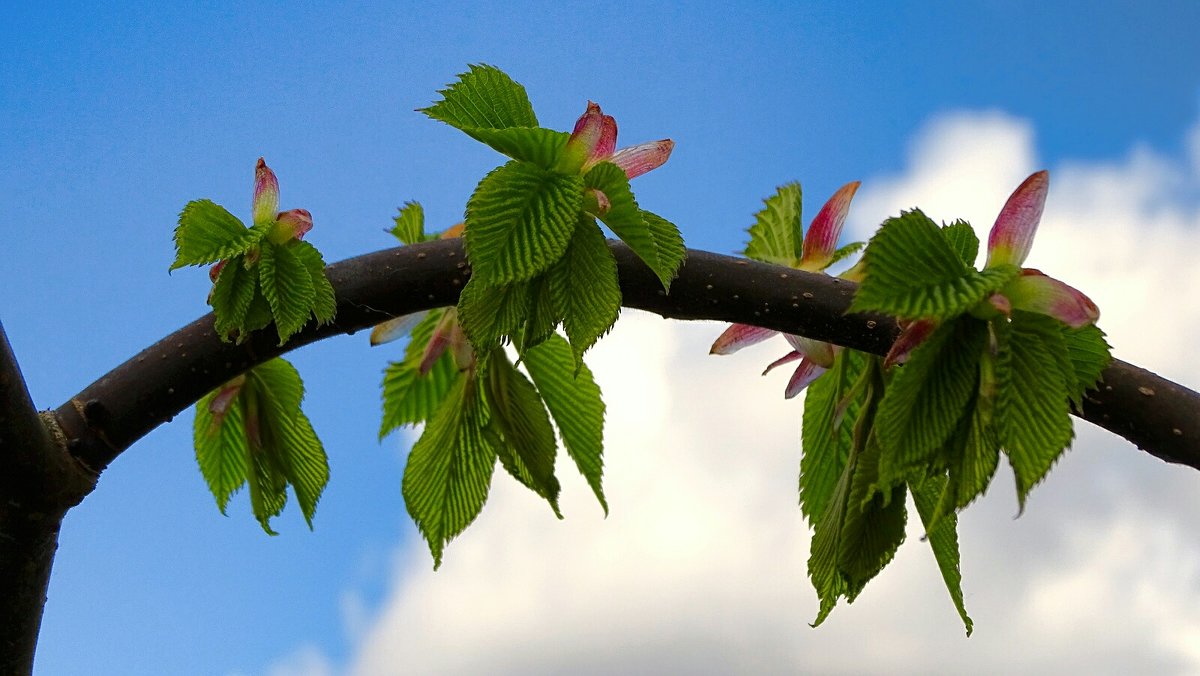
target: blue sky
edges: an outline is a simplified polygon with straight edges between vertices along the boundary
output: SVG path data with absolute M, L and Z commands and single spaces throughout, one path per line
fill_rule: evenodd
M 0 30 L 0 222 L 5 232 L 0 315 L 39 407 L 54 407 L 110 368 L 203 312 L 208 280 L 202 270 L 166 271 L 173 255 L 170 237 L 179 210 L 190 199 L 208 197 L 244 216 L 249 208 L 254 160 L 263 155 L 280 176 L 282 208 L 309 208 L 316 226 L 308 238 L 332 261 L 392 244 L 382 231 L 403 201 L 422 201 L 431 229 L 456 223 L 476 181 L 500 160 L 492 151 L 415 112 L 470 62 L 497 64 L 527 87 L 543 125 L 568 130 L 590 98 L 619 120 L 621 146 L 671 136 L 678 146 L 668 166 L 637 181 L 639 201 L 679 224 L 690 246 L 724 252 L 737 251 L 759 201 L 784 181 L 803 181 L 810 215 L 824 197 L 849 180 L 866 180 L 859 204 L 925 206 L 916 192 L 948 160 L 933 150 L 936 135 L 982 141 L 959 175 L 987 177 L 994 166 L 1062 170 L 1086 207 L 1150 174 L 1171 185 L 1169 195 L 1146 187 L 1147 213 L 1178 212 L 1180 237 L 1196 233 L 1200 155 L 1188 142 L 1200 116 L 1200 47 L 1194 38 L 1200 5 L 1185 2 L 1143 3 L 710 3 L 485 3 L 473 6 L 295 3 L 182 5 L 117 3 L 101 5 L 9 3 Z M 300 670 L 287 656 L 337 672 L 357 662 L 408 581 L 399 562 L 423 553 L 399 496 L 406 436 L 378 443 L 378 381 L 396 346 L 368 349 L 364 335 L 333 340 L 293 355 L 311 391 L 305 406 L 330 455 L 333 477 L 310 532 L 290 508 L 270 539 L 257 526 L 242 495 L 222 518 L 198 475 L 190 445 L 190 413 L 149 435 L 105 472 L 97 491 L 67 517 L 37 655 L 39 673 L 220 674 Z M 980 198 L 996 207 L 1021 176 Z M 1140 350 L 1132 334 L 1127 343 L 1134 354 L 1166 355 L 1157 343 Z M 807 622 L 814 600 L 803 595 L 794 614 Z M 1061 249 L 1048 248 L 1041 260 L 1052 275 Z

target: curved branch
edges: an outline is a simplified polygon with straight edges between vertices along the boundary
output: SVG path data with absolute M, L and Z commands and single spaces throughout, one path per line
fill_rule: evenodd
M 311 325 L 283 346 L 275 345 L 273 330 L 258 331 L 240 346 L 218 340 L 209 314 L 151 346 L 82 391 L 55 411 L 72 453 L 97 473 L 138 439 L 238 373 L 292 349 L 334 335 L 352 333 L 398 315 L 454 304 L 469 272 L 460 240 L 443 240 L 367 254 L 331 265 L 326 271 L 338 294 L 338 313 L 335 323 L 320 327 Z M 609 244 L 617 260 L 625 306 L 647 310 L 669 318 L 749 323 L 884 355 L 899 332 L 894 319 L 877 315 L 844 315 L 857 286 L 844 280 L 692 249 L 667 295 L 651 271 L 622 243 Z M 1091 392 L 1079 416 L 1119 435 L 1161 459 L 1200 468 L 1200 394 L 1125 362 L 1115 361 L 1104 371 L 1101 389 Z

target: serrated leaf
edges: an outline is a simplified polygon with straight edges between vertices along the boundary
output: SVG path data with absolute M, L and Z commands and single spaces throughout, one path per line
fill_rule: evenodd
M 577 176 L 567 176 L 543 169 L 533 164 L 513 161 L 492 171 L 479 184 L 468 203 L 466 215 L 465 244 L 472 269 L 472 280 L 489 287 L 530 279 L 553 265 L 563 254 L 571 238 L 582 204 L 582 179 Z
M 463 378 L 456 382 L 410 452 L 402 480 L 402 491 L 408 512 L 429 545 L 436 567 L 440 566 L 445 545 L 468 526 L 480 512 L 487 498 L 496 461 L 496 453 L 484 438 L 485 413 L 481 410 L 481 402 L 473 379 Z
M 987 323 L 970 317 L 962 317 L 939 328 L 911 354 L 907 362 L 897 370 L 889 384 L 876 420 L 877 432 L 885 448 L 880 471 L 883 482 L 893 482 L 903 478 L 907 471 L 934 463 L 941 449 L 958 427 L 978 386 L 979 361 L 987 339 Z
M 915 505 L 926 529 L 928 542 L 934 555 L 951 599 L 963 622 L 967 636 L 973 632 L 973 622 L 966 611 L 961 585 L 960 559 L 957 532 L 957 517 L 952 513 L 939 518 L 935 526 L 933 523 L 938 500 L 945 488 L 946 480 L 943 476 L 933 475 L 921 481 L 909 482 Z
M 803 254 L 802 193 L 800 184 L 793 182 L 777 188 L 776 193 L 764 201 L 764 208 L 755 214 L 755 224 L 748 229 L 750 240 L 745 250 L 746 257 L 764 262 L 796 268 Z
M 1063 324 L 1062 329 L 1072 368 L 1070 372 L 1074 376 L 1068 379 L 1068 392 L 1077 411 L 1081 408 L 1083 395 L 1087 390 L 1096 388 L 1101 379 L 1101 375 L 1112 359 L 1109 346 L 1103 331 L 1093 324 L 1075 330 Z
M 599 217 L 656 274 L 665 289 L 669 289 L 670 283 L 682 258 L 675 256 L 669 241 L 659 244 L 659 235 L 666 232 L 657 232 L 645 218 L 634 197 L 625 171 L 611 162 L 601 162 L 590 169 L 584 177 L 585 187 L 598 190 L 605 194 L 609 207 Z M 660 218 L 655 225 L 661 231 L 666 223 L 674 231 L 674 226 Z M 665 247 L 667 251 L 659 251 Z
M 993 423 L 994 400 L 990 401 L 981 393 L 969 408 L 970 412 L 962 435 L 962 443 L 947 460 L 948 472 L 947 492 L 938 507 L 935 518 L 940 519 L 942 515 L 953 514 L 954 510 L 964 508 L 986 491 L 995 473 L 999 459 L 999 444 Z
M 389 232 L 403 244 L 410 245 L 425 241 L 423 208 L 420 203 L 413 201 L 408 201 L 400 208 L 398 214 L 394 219 L 394 226 Z
M 314 292 L 312 307 L 312 314 L 320 324 L 330 323 L 336 314 L 336 299 L 334 290 L 325 273 L 325 263 L 320 253 L 312 244 L 302 241 L 295 241 L 288 246 L 289 250 L 302 261 L 309 274 Z
M 500 433 L 501 443 L 495 446 L 502 464 L 514 478 L 548 501 L 555 514 L 562 518 L 558 505 L 560 485 L 554 473 L 557 448 L 554 432 L 541 397 L 533 384 L 515 369 L 502 349 L 495 349 L 486 376 L 486 399 L 489 411 L 489 424 Z
M 528 308 L 528 318 L 521 337 L 521 348 L 522 352 L 543 342 L 552 335 L 562 319 L 563 311 L 555 305 L 553 294 L 550 285 L 545 276 L 541 276 L 531 280 L 528 284 L 529 303 Z
M 1047 473 L 1073 438 L 1073 429 L 1069 414 L 1069 389 L 1061 369 L 1062 359 L 1054 350 L 1063 349 L 1062 336 L 1056 323 L 1041 321 L 1041 315 L 1015 311 L 1009 327 L 1007 345 L 1010 356 L 998 371 L 999 390 L 998 403 L 998 432 L 1001 444 L 1014 470 L 1019 504 L 1022 510 L 1028 493 Z
M 207 265 L 246 252 L 266 235 L 267 230 L 262 228 L 249 229 L 237 218 L 221 206 L 205 199 L 189 202 L 182 211 L 174 235 L 176 258 L 169 270 L 191 265 Z
M 903 483 L 892 488 L 885 494 L 877 494 L 869 498 L 865 505 L 856 506 L 852 499 L 846 510 L 846 514 L 840 541 L 838 564 L 839 571 L 846 581 L 845 595 L 848 602 L 853 602 L 868 582 L 876 576 L 892 559 L 905 538 L 905 526 L 907 517 L 906 500 L 907 489 Z
M 948 225 L 942 226 L 941 230 L 950 246 L 967 267 L 973 268 L 978 255 L 979 241 L 971 225 L 967 222 L 960 219 Z
M 273 359 L 253 369 L 248 375 L 247 383 L 256 383 L 262 419 L 264 450 L 274 461 L 275 468 L 293 489 L 310 530 L 317 503 L 329 479 L 329 467 L 323 447 L 301 407 L 304 394 L 304 386 L 299 374 L 291 364 L 281 359 Z
M 252 512 L 265 532 L 270 535 L 278 535 L 270 526 L 270 519 L 280 514 L 286 505 L 286 480 L 274 455 L 274 449 L 271 441 L 262 437 L 270 428 L 260 422 L 271 414 L 270 407 L 263 402 L 260 389 L 249 375 L 240 395 L 244 402 L 247 428 L 253 425 L 255 431 L 247 430 L 248 466 L 247 476 Z
M 380 439 L 401 426 L 412 425 L 427 421 L 436 411 L 452 387 L 455 379 L 459 374 L 452 355 L 449 351 L 443 354 L 424 376 L 420 376 L 420 365 L 425 348 L 446 311 L 441 310 L 431 312 L 413 328 L 403 361 L 391 363 L 386 370 L 382 386 L 383 416 L 379 435 Z
M 497 67 L 484 64 L 470 65 L 468 72 L 459 75 L 459 80 L 440 92 L 442 100 L 420 111 L 431 117 L 458 128 L 480 128 L 501 129 L 511 127 L 537 127 L 538 123 L 525 89 Z
M 244 268 L 242 255 L 233 258 L 221 269 L 209 300 L 215 316 L 214 327 L 219 336 L 224 340 L 228 341 L 234 332 L 238 332 L 238 341 L 244 340 L 248 333 L 245 329 L 247 314 L 256 296 L 260 294 L 257 271 Z
M 577 369 L 570 346 L 560 335 L 552 334 L 546 341 L 521 353 L 522 362 L 550 412 L 559 431 L 565 449 L 587 481 L 607 515 L 608 508 L 602 487 L 603 463 L 603 429 L 605 408 L 600 391 L 589 368 L 585 364 Z
M 905 486 L 901 484 L 870 496 L 854 495 L 854 485 L 865 486 L 875 482 L 854 478 L 859 471 L 875 471 L 870 465 L 859 466 L 860 461 L 871 462 L 862 451 L 876 442 L 867 430 L 871 427 L 875 394 L 868 394 L 868 401 L 857 424 L 855 443 L 827 508 L 815 524 L 808 565 L 809 575 L 820 600 L 820 609 L 812 626 L 820 625 L 828 616 L 839 598 L 844 597 L 852 603 L 865 586 L 892 558 L 904 538 L 905 508 Z
M 236 396 L 218 425 L 209 407 L 221 388 L 201 397 L 195 407 L 194 430 L 194 444 L 198 463 L 201 473 L 214 497 L 221 512 L 225 514 L 230 497 L 246 483 L 249 451 L 245 431 L 243 404 Z
M 810 524 L 814 524 L 824 512 L 835 490 L 848 458 L 853 440 L 852 428 L 861 405 L 862 389 L 854 397 L 851 390 L 866 370 L 868 357 L 856 351 L 844 350 L 838 354 L 830 371 L 812 383 L 806 392 L 801 430 L 803 454 L 801 458 L 799 488 L 801 510 Z
M 512 127 L 501 129 L 479 128 L 463 128 L 467 134 L 515 160 L 531 163 L 547 170 L 554 168 L 567 145 L 570 135 L 566 133 L 538 127 Z
M 616 263 L 599 228 L 590 217 L 582 216 L 568 247 L 560 262 L 547 273 L 554 305 L 563 311 L 562 324 L 576 357 L 577 364 L 581 364 L 582 356 L 598 339 L 612 328 L 618 317 L 622 298 L 618 281 Z
M 487 286 L 478 281 L 473 275 L 461 292 L 457 308 L 460 325 L 478 355 L 486 355 L 501 342 L 502 337 L 511 335 L 518 330 L 525 321 L 529 311 L 529 283 L 521 282 L 499 286 Z
M 1019 275 L 1019 268 L 1009 265 L 999 266 L 979 272 L 965 265 L 942 230 L 917 209 L 887 220 L 871 240 L 864 254 L 866 278 L 857 290 L 850 312 L 878 311 L 906 319 L 926 318 L 943 320 L 962 314 Z
M 665 289 L 669 291 L 670 285 L 686 257 L 686 250 L 683 238 L 678 228 L 675 224 L 656 214 L 643 209 L 641 214 L 654 238 L 658 250 L 660 270 L 655 270 Z
M 306 324 L 312 312 L 316 294 L 308 267 L 287 245 L 278 246 L 263 242 L 258 267 L 261 291 L 269 304 L 279 337 L 281 346 Z
M 238 337 L 239 342 L 244 341 L 251 332 L 267 327 L 273 320 L 271 308 L 261 289 L 261 284 L 257 284 L 257 290 L 246 312 L 242 327 Z M 257 278 L 258 270 L 251 270 L 251 274 Z

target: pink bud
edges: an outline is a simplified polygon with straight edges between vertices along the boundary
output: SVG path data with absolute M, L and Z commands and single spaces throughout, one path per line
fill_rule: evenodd
M 846 218 L 852 199 L 860 185 L 860 181 L 854 181 L 843 186 L 826 202 L 813 220 L 804 236 L 802 257 L 798 268 L 813 273 L 822 270 L 829 265 Z
M 784 334 L 785 338 L 794 349 L 818 365 L 827 368 L 832 366 L 835 357 L 833 344 L 801 336 L 789 334 Z
M 261 156 L 256 164 L 254 193 L 252 207 L 253 222 L 257 224 L 274 220 L 278 211 L 279 197 L 279 188 L 276 176 L 266 164 Z
M 278 213 L 276 220 L 283 232 L 289 233 L 288 239 L 294 238 L 298 240 L 302 239 L 305 234 L 312 229 L 313 225 L 311 213 L 304 209 L 293 209 L 288 211 Z
M 1008 264 L 1020 266 L 1029 254 L 1043 211 L 1048 189 L 1048 172 L 1043 170 L 1029 176 L 1012 194 L 1002 209 L 989 235 L 987 267 Z
M 621 149 L 611 156 L 611 161 L 625 171 L 627 177 L 631 179 L 646 173 L 663 165 L 669 158 L 673 150 L 674 143 L 670 138 Z
M 715 340 L 710 350 L 710 354 L 724 355 L 732 354 L 745 347 L 762 342 L 779 333 L 773 330 L 744 324 L 732 324 Z
M 819 377 L 825 373 L 827 369 L 806 358 L 802 360 L 797 367 L 785 389 L 785 398 L 789 399 L 796 396 Z
M 617 128 L 614 118 L 603 114 L 599 104 L 589 101 L 585 112 L 577 121 L 568 143 L 568 152 L 582 157 L 584 169 L 611 156 L 616 144 Z
M 1093 323 L 1099 319 L 1099 309 L 1086 295 L 1074 288 L 1035 269 L 1024 269 L 1021 276 L 1011 282 L 1005 287 L 1004 292 L 1011 302 L 1014 308 L 1049 315 L 1074 328 L 1079 328 Z
M 896 364 L 904 363 L 910 354 L 930 336 L 938 325 L 936 321 L 924 319 L 910 322 L 906 325 L 886 356 L 884 362 L 884 367 L 889 368 Z

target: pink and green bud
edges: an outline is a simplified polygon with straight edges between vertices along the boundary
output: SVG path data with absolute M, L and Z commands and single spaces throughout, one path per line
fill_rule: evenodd
M 452 335 L 457 325 L 457 312 L 452 308 L 447 310 L 435 328 L 431 337 L 424 350 L 419 367 L 419 373 L 423 376 L 429 372 L 437 361 L 451 345 Z
M 860 181 L 854 181 L 843 186 L 826 202 L 813 220 L 804 236 L 802 258 L 797 268 L 811 272 L 819 272 L 830 264 L 853 197 L 860 185 Z
M 835 357 L 834 346 L 830 343 L 792 334 L 784 334 L 785 339 L 795 350 L 820 366 L 827 368 L 832 366 Z
M 587 212 L 596 216 L 604 216 L 611 208 L 611 202 L 604 192 L 594 188 L 585 190 L 583 209 Z
M 1013 308 L 1049 315 L 1074 328 L 1079 328 L 1093 323 L 1099 319 L 1099 309 L 1086 295 L 1074 288 L 1035 269 L 1024 269 L 1021 276 L 1009 283 L 1004 289 L 1004 294 L 1010 301 Z
M 803 359 L 804 355 L 796 351 L 791 351 L 782 357 L 769 364 L 763 371 L 762 375 L 766 375 L 776 368 L 795 361 Z
M 669 159 L 674 147 L 674 143 L 670 138 L 621 149 L 611 156 L 611 161 L 624 171 L 629 179 L 635 178 L 661 166 Z
M 725 355 L 732 354 L 745 347 L 759 343 L 772 337 L 779 332 L 773 330 L 744 324 L 732 324 L 715 340 L 710 349 L 710 354 Z
M 221 272 L 229 261 L 227 259 L 223 259 L 210 267 L 209 273 L 210 281 L 215 284 L 217 281 Z
M 912 352 L 928 338 L 938 326 L 936 321 L 925 319 L 910 322 L 903 328 L 901 333 L 885 357 L 884 367 L 889 368 L 894 365 L 904 363 Z
M 1049 173 L 1043 170 L 1031 175 L 1014 191 L 1002 209 L 989 235 L 987 268 L 1005 264 L 1020 266 L 1029 254 L 1043 211 L 1048 189 Z
M 211 425 L 208 431 L 210 436 L 217 432 L 231 409 L 233 402 L 245 383 L 245 375 L 239 375 L 225 384 L 218 393 L 209 403 L 208 408 L 212 418 Z
M 566 169 L 575 168 L 585 171 L 593 165 L 610 157 L 615 149 L 617 130 L 615 119 L 603 113 L 599 105 L 589 100 L 585 113 L 577 121 L 566 148 Z
M 810 359 L 806 358 L 801 361 L 789 381 L 785 389 L 785 398 L 789 399 L 795 397 L 809 385 L 826 372 L 827 368 L 819 365 Z
M 277 217 L 279 201 L 279 188 L 276 176 L 266 164 L 264 158 L 260 157 L 257 162 L 255 174 L 255 182 L 252 208 L 253 224 L 273 221 Z
M 308 232 L 313 228 L 311 213 L 304 209 L 293 209 L 278 214 L 275 228 L 272 234 L 272 240 L 277 239 L 285 242 L 294 239 L 300 240 Z

